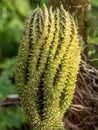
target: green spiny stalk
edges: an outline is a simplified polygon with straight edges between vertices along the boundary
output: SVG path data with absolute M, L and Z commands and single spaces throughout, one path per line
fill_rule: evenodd
M 62 3 L 62 4 L 66 10 L 68 10 L 71 14 L 75 16 L 76 19 L 77 17 L 79 31 L 78 31 L 80 35 L 81 35 L 83 39 L 85 44 L 87 44 L 87 28 L 86 30 L 87 26 L 86 28 L 87 16 L 88 12 L 89 0 L 47 0 L 48 6 L 51 6 L 52 4 L 53 9 L 58 8 L 56 7 L 60 8 L 60 4 Z
M 19 50 L 17 59 L 16 70 L 16 84 L 22 105 L 25 113 L 30 123 L 32 130 L 64 130 L 64 125 L 62 120 L 64 112 L 68 109 L 73 97 L 75 89 L 75 83 L 77 75 L 79 68 L 81 48 L 80 45 L 81 41 L 78 32 L 77 25 L 72 17 L 61 5 L 60 9 L 56 8 L 53 12 L 51 7 L 48 11 L 45 5 L 43 12 L 39 7 L 33 11 L 31 15 L 27 19 L 24 26 L 24 32 L 21 44 Z

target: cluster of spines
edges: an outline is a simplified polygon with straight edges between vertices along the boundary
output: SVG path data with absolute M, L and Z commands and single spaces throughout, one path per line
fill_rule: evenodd
M 77 74 L 79 67 L 81 47 L 79 46 L 80 40 L 78 35 L 77 28 L 76 24 L 72 16 L 61 6 L 61 8 L 54 11 L 53 12 L 51 7 L 49 10 L 44 5 L 44 12 L 39 7 L 33 11 L 31 15 L 27 19 L 24 26 L 24 32 L 22 42 L 20 46 L 18 55 L 17 59 L 16 72 L 16 83 L 22 104 L 25 112 L 32 127 L 32 130 L 63 130 L 63 125 L 62 118 L 64 113 L 69 106 L 73 97 L 75 87 L 75 83 Z

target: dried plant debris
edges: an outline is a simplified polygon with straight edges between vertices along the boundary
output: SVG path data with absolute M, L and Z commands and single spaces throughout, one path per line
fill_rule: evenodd
M 73 102 L 68 111 L 66 115 L 65 116 L 64 120 L 67 128 L 67 130 L 97 130 L 98 128 L 98 70 L 97 70 L 91 66 L 86 63 L 87 62 L 82 61 L 81 64 L 81 68 L 80 72 L 78 76 L 78 80 L 76 88 L 76 90 Z

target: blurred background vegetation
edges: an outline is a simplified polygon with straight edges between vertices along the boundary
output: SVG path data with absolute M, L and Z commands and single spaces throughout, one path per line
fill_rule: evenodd
M 42 2 L 47 2 L 47 0 L 36 0 L 36 3 L 35 0 L 0 0 L 0 130 L 24 130 L 28 130 L 27 121 L 23 112 L 22 113 L 22 108 L 16 105 L 11 105 L 13 106 L 8 107 L 8 104 L 3 104 L 9 97 L 9 95 L 15 94 L 13 95 L 14 97 L 17 93 L 17 91 L 15 85 L 14 76 L 16 57 L 18 49 L 21 39 L 23 27 L 23 24 L 26 17 L 30 14 L 31 10 L 37 6 L 37 4 L 38 2 L 40 6 L 42 6 Z M 87 24 L 88 30 L 88 44 L 86 48 L 87 48 L 88 53 L 89 63 L 95 67 L 98 68 L 98 22 L 98 0 L 90 0 L 89 8 L 89 12 Z

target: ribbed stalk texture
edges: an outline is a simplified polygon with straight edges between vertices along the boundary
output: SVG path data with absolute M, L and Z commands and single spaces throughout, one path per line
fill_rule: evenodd
M 64 130 L 64 125 L 62 120 L 64 112 L 68 109 L 73 97 L 75 89 L 75 84 L 77 75 L 79 68 L 81 48 L 81 40 L 77 30 L 77 25 L 75 21 L 71 15 L 62 7 L 62 5 L 60 9 L 56 8 L 53 12 L 51 7 L 49 11 L 45 5 L 43 12 L 39 7 L 33 11 L 26 21 L 24 27 L 24 32 L 21 44 L 20 45 L 18 54 L 17 58 L 16 71 L 16 84 L 20 98 L 25 114 L 26 114 L 32 130 Z

